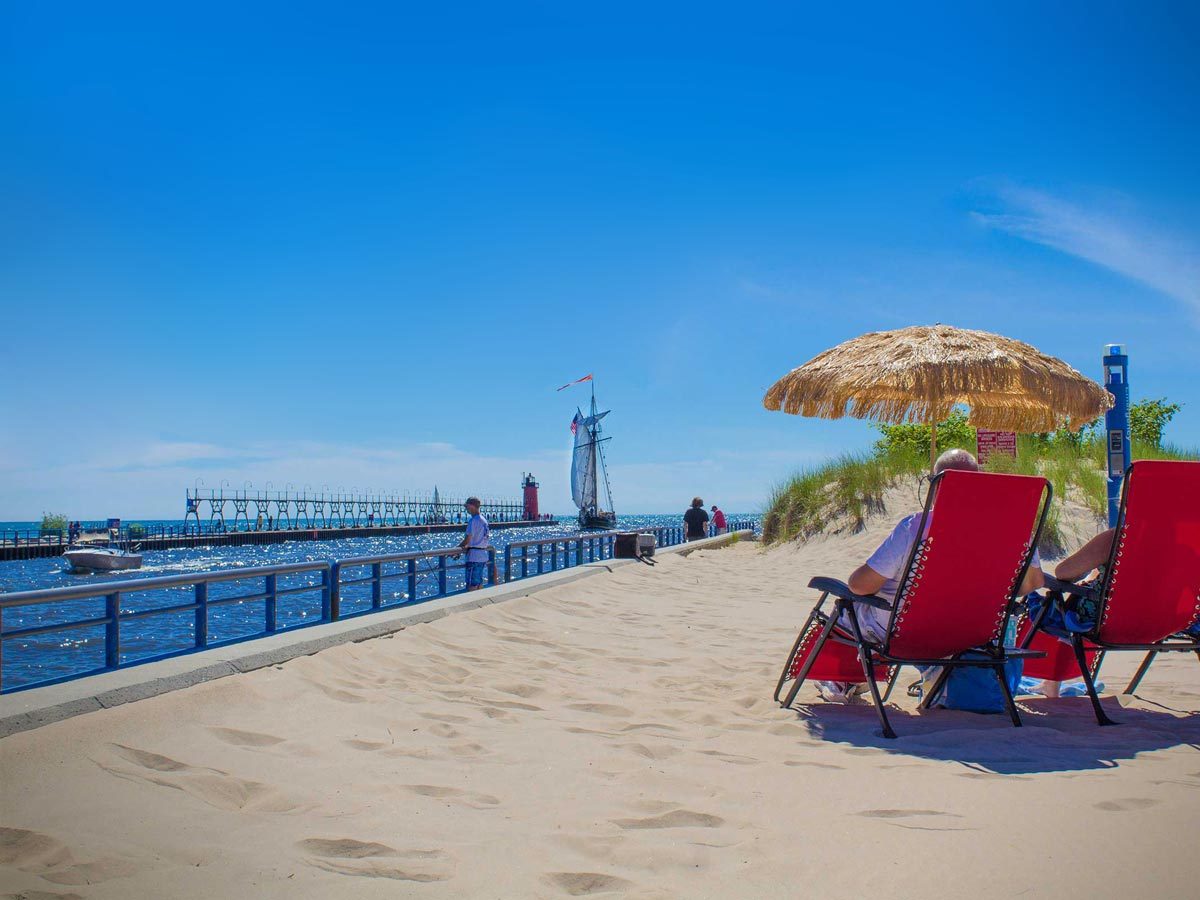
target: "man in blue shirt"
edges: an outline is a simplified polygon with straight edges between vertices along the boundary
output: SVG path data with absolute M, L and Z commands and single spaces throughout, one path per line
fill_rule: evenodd
M 480 500 L 475 497 L 470 497 L 463 503 L 469 515 L 466 527 L 466 534 L 459 547 L 467 553 L 465 565 L 467 591 L 473 591 L 482 587 L 484 583 L 486 568 L 489 561 L 490 533 L 488 522 L 480 513 Z

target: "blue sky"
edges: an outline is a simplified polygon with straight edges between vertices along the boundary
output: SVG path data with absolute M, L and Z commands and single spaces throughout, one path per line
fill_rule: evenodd
M 618 510 L 676 511 L 697 493 L 732 510 L 756 510 L 772 484 L 803 465 L 874 439 L 866 423 L 804 420 L 762 410 L 760 397 L 775 379 L 822 350 L 862 332 L 937 321 L 1017 336 L 1095 376 L 1105 341 L 1129 344 L 1134 397 L 1165 395 L 1185 404 L 1167 438 L 1200 445 L 1200 130 L 1199 8 L 1192 4 L 971 4 L 969 9 L 883 5 L 836 13 L 791 5 L 411 5 L 213 3 L 198 7 L 71 4 L 7 6 L 0 29 L 0 294 L 5 387 L 0 392 L 0 518 L 182 515 L 184 488 L 195 483 L 429 489 L 515 495 L 522 470 L 541 477 L 545 507 L 565 513 L 568 428 L 577 396 L 553 389 L 590 371 L 611 414 L 610 462 Z

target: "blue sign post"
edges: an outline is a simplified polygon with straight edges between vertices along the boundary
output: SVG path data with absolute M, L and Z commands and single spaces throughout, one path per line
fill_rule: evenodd
M 1131 462 L 1131 443 L 1129 433 L 1129 410 L 1128 357 L 1122 344 L 1111 344 L 1106 346 L 1106 351 L 1103 359 L 1105 386 L 1114 399 L 1114 405 L 1105 415 L 1106 433 L 1106 455 L 1108 466 L 1108 518 L 1110 527 L 1115 526 L 1117 521 L 1122 480 Z

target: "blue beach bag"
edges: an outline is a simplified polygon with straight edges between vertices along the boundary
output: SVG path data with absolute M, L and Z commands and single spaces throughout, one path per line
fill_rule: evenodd
M 983 713 L 1006 713 L 1005 700 L 992 667 L 955 667 L 948 678 L 941 697 L 936 705 L 943 708 Z M 1016 695 L 1023 673 L 1023 659 L 1009 659 L 1005 666 L 1005 680 L 1011 694 Z M 1012 646 L 1016 636 L 1016 621 L 1010 618 L 1005 633 L 1004 646 Z M 971 659 L 987 659 L 983 653 L 968 653 L 962 658 Z M 928 679 L 925 684 L 932 684 Z
M 937 705 L 945 708 L 980 713 L 1001 713 L 1006 711 L 1004 697 L 996 678 L 994 669 L 990 667 L 955 667 L 948 678 L 941 699 Z M 1005 665 L 1005 680 L 1011 693 L 1015 694 L 1020 683 L 1023 669 L 1023 659 L 1011 659 Z M 965 654 L 964 658 L 987 658 L 982 654 Z

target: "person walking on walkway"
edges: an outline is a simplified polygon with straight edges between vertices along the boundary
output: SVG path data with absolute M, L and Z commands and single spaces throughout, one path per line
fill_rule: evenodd
M 711 507 L 712 517 L 712 521 L 716 535 L 722 535 L 727 533 L 727 521 L 724 513 L 715 504 Z
M 459 546 L 466 554 L 465 566 L 467 591 L 477 590 L 483 586 L 487 565 L 489 561 L 490 531 L 486 518 L 480 512 L 481 500 L 472 496 L 465 501 L 464 506 L 469 514 L 465 535 Z
M 694 497 L 691 506 L 684 514 L 684 520 L 686 528 L 685 535 L 687 541 L 691 541 L 706 538 L 707 526 L 709 515 L 703 508 L 703 500 L 699 497 Z

